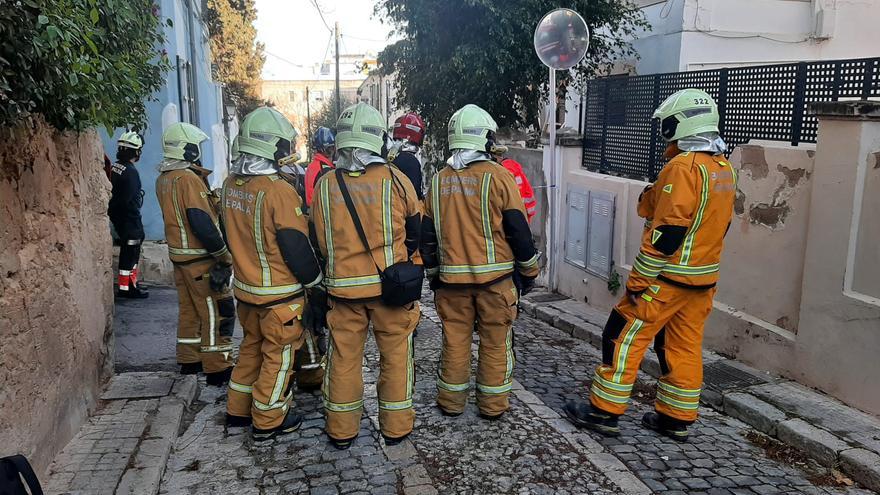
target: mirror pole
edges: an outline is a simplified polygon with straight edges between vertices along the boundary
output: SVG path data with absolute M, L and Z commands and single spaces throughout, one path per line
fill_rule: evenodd
M 558 232 L 561 213 L 561 206 L 559 202 L 559 177 L 556 157 L 557 145 L 556 147 L 557 94 L 555 69 L 551 67 L 549 71 L 549 81 L 550 91 L 548 124 L 550 160 L 549 166 L 550 170 L 548 193 L 549 204 L 550 238 L 547 256 L 549 267 L 549 287 L 552 293 L 556 291 L 558 285 L 557 281 L 558 247 Z

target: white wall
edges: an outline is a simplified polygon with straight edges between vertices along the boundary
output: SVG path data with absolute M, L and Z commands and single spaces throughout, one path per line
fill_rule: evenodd
M 619 72 L 626 72 L 627 65 L 634 66 L 637 74 L 687 71 L 723 67 L 880 56 L 880 30 L 876 27 L 880 19 L 880 0 L 668 0 L 643 7 L 646 18 L 652 27 L 651 31 L 638 33 L 633 45 L 641 57 L 638 61 L 624 60 L 617 68 Z
M 643 8 L 646 19 L 652 27 L 648 32 L 642 31 L 637 33 L 632 45 L 639 55 L 641 59 L 625 61 L 624 65 L 630 64 L 635 66 L 635 73 L 640 75 L 678 71 L 682 39 L 684 0 L 669 0 L 669 2 L 656 3 Z
M 682 43 L 678 70 L 685 71 L 727 66 L 766 64 L 813 60 L 873 57 L 880 55 L 880 31 L 876 27 L 880 17 L 880 1 L 869 0 L 673 0 L 684 3 Z

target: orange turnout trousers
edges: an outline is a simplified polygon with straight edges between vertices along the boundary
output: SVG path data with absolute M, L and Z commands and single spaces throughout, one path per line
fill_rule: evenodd
M 420 310 L 418 301 L 407 307 L 394 307 L 385 305 L 378 298 L 364 301 L 349 301 L 331 298 L 327 320 L 330 331 L 330 342 L 327 355 L 323 389 L 326 417 L 326 432 L 332 439 L 345 440 L 358 436 L 363 408 L 363 396 L 364 388 L 362 370 L 365 346 L 369 326 L 372 321 L 374 335 L 380 355 L 380 372 L 377 387 L 379 410 L 379 423 L 382 434 L 389 438 L 398 438 L 409 434 L 413 429 L 415 414 L 413 407 L 414 367 L 413 332 L 420 318 Z
M 658 381 L 655 405 L 656 411 L 685 422 L 696 421 L 703 377 L 702 358 L 703 326 L 711 311 L 715 288 L 695 289 L 681 287 L 658 281 L 646 297 L 638 297 L 635 305 L 625 296 L 613 310 L 603 332 L 603 364 L 596 369 L 590 390 L 591 403 L 602 411 L 618 415 L 623 414 L 627 408 L 640 364 L 648 347 L 653 342 L 660 364 L 662 374 Z
M 279 426 L 292 406 L 293 355 L 303 344 L 304 334 L 301 322 L 304 301 L 302 297 L 271 307 L 261 307 L 239 302 L 238 312 L 244 333 L 239 352 L 239 359 L 229 384 L 227 410 L 230 415 L 242 417 L 252 417 L 255 428 L 270 429 Z
M 443 326 L 443 342 L 439 374 L 437 382 L 438 392 L 437 403 L 444 410 L 451 413 L 463 412 L 468 398 L 471 367 L 471 348 L 475 326 L 480 338 L 476 382 L 476 400 L 481 413 L 490 416 L 502 414 L 509 409 L 509 393 L 512 388 L 512 375 L 515 362 L 512 324 L 516 317 L 518 296 L 513 282 L 509 277 L 487 287 L 459 288 L 447 286 L 438 288 L 435 293 L 435 304 Z
M 177 362 L 181 364 L 202 362 L 204 373 L 215 373 L 220 372 L 232 366 L 232 355 L 233 347 L 232 338 L 234 327 L 235 306 L 231 290 L 216 292 L 211 289 L 209 279 L 209 272 L 214 263 L 212 259 L 189 264 L 174 264 L 174 278 L 178 293 L 179 310 L 177 340 Z

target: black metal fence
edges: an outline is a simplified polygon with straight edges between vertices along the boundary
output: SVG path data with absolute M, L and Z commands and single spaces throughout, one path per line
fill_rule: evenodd
M 589 170 L 633 178 L 654 180 L 663 164 L 662 156 L 665 145 L 651 116 L 662 101 L 676 91 L 690 87 L 702 89 L 714 97 L 719 107 L 722 136 L 731 148 L 751 140 L 789 141 L 792 145 L 815 142 L 818 124 L 815 117 L 807 114 L 806 107 L 809 102 L 880 97 L 880 58 L 795 63 L 637 76 L 612 76 L 589 81 L 584 97 L 583 146 L 583 166 Z

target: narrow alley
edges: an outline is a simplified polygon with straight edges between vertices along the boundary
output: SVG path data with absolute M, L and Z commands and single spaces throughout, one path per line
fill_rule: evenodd
M 512 411 L 497 423 L 480 420 L 472 403 L 462 417 L 446 418 L 434 407 L 436 370 L 440 349 L 440 325 L 430 297 L 425 297 L 416 345 L 416 428 L 409 440 L 389 448 L 379 438 L 375 389 L 379 353 L 371 341 L 365 361 L 366 409 L 358 439 L 349 451 L 333 449 L 323 434 L 323 412 L 319 392 L 295 393 L 295 407 L 307 417 L 300 431 L 264 444 L 254 444 L 247 429 L 225 427 L 225 390 L 206 386 L 202 378 L 192 404 L 182 412 L 161 477 L 146 483 L 164 494 L 393 493 L 419 494 L 450 493 L 662 493 L 760 494 L 781 493 L 849 494 L 867 493 L 842 476 L 837 479 L 805 454 L 768 438 L 739 421 L 704 407 L 691 442 L 681 444 L 643 429 L 636 420 L 651 407 L 651 387 L 640 385 L 634 406 L 622 423 L 622 436 L 614 440 L 573 428 L 559 413 L 564 400 L 586 395 L 585 385 L 600 357 L 595 347 L 522 313 L 515 326 L 517 367 Z M 117 372 L 140 372 L 140 382 L 175 369 L 172 348 L 176 307 L 162 302 L 174 294 L 170 289 L 156 287 L 150 300 L 121 302 L 117 307 Z M 50 493 L 111 493 L 132 478 L 129 473 L 140 449 L 120 440 L 115 455 L 103 455 L 96 464 L 69 463 L 83 474 L 70 478 L 56 471 L 49 486 Z M 65 459 L 80 446 L 98 445 L 78 436 L 59 457 Z M 112 473 L 111 462 L 116 462 L 118 479 L 90 477 L 90 472 Z M 154 399 L 129 401 L 129 410 Z

